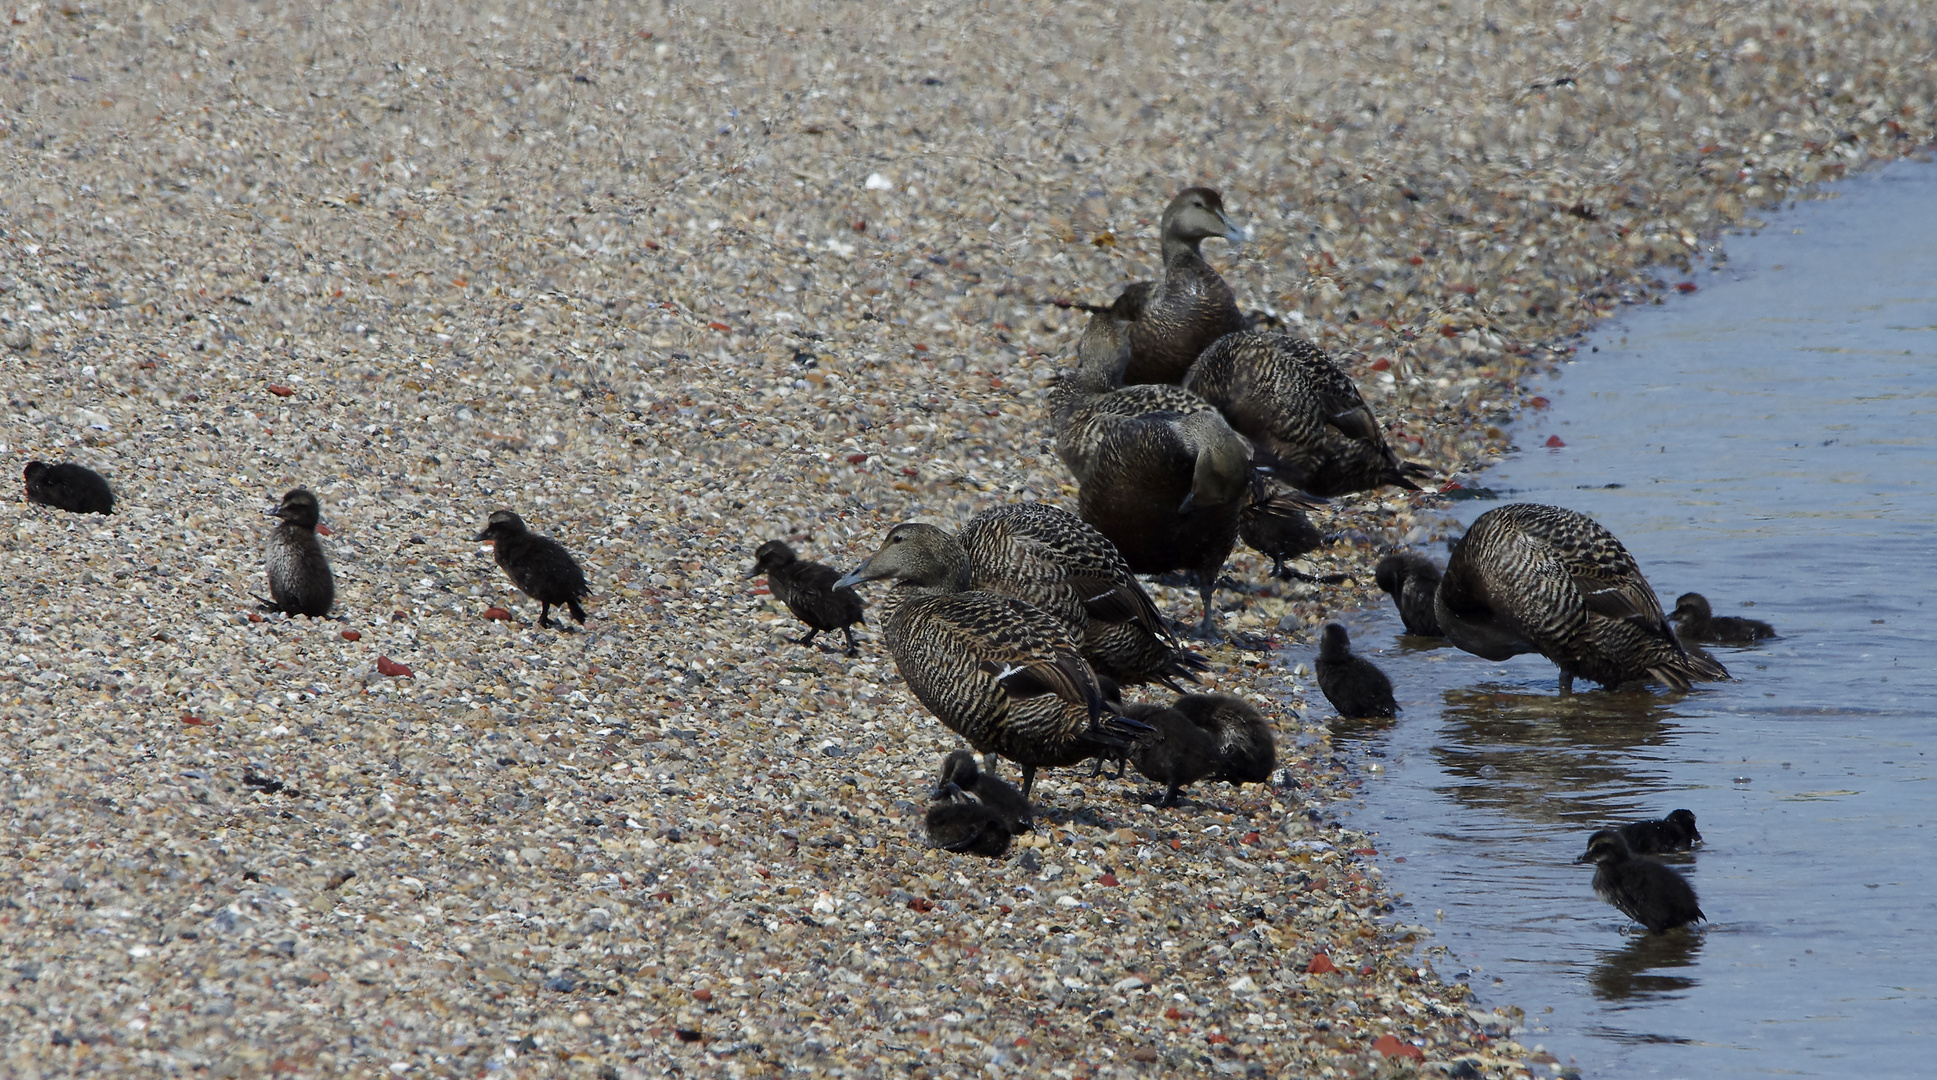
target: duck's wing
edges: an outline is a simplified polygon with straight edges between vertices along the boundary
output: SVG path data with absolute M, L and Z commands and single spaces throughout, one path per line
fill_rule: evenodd
M 1660 602 L 1629 552 L 1611 532 L 1584 515 L 1561 508 L 1529 506 L 1518 516 L 1521 530 L 1545 543 L 1568 573 L 1587 610 L 1607 618 L 1633 622 L 1658 638 L 1673 636 Z
M 1019 599 L 990 592 L 968 591 L 948 595 L 946 603 L 923 605 L 921 634 L 931 647 L 956 654 L 996 681 L 1009 697 L 1018 699 L 1050 694 L 1085 707 L 1093 718 L 1106 710 L 1095 674 L 1064 627 L 1047 613 Z

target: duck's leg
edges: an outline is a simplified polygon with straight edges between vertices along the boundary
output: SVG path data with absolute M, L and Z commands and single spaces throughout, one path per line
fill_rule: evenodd
M 859 653 L 858 647 L 851 626 L 842 627 L 846 640 L 846 655 L 849 657 L 857 657 Z
M 1197 572 L 1198 588 L 1202 605 L 1203 616 L 1195 631 L 1193 636 L 1201 640 L 1213 642 L 1219 640 L 1214 619 L 1213 597 L 1217 578 L 1217 569 L 1207 573 L 1201 570 Z
M 547 602 L 541 602 L 541 616 L 539 622 L 540 628 L 551 628 L 553 625 L 549 619 L 549 610 L 551 605 Z
M 1560 696 L 1572 696 L 1574 677 L 1572 673 L 1563 669 L 1560 673 L 1558 683 L 1558 691 Z
M 819 629 L 810 627 L 807 633 L 802 637 L 795 639 L 791 639 L 797 644 L 804 646 L 811 647 L 811 643 L 815 637 L 820 631 Z
M 1165 794 L 1159 805 L 1163 808 L 1172 808 L 1176 806 L 1181 790 L 1181 783 L 1174 777 L 1169 783 Z
M 1023 785 L 1020 792 L 1025 800 L 1029 799 L 1032 793 L 1036 770 L 1034 765 L 1024 764 L 1022 768 Z

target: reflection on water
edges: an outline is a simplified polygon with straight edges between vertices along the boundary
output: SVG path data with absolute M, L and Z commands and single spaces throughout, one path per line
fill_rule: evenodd
M 1782 637 L 1747 648 L 1711 647 L 1738 679 L 1681 693 L 1592 691 L 1557 697 L 1554 665 L 1535 655 L 1494 664 L 1403 633 L 1390 604 L 1353 618 L 1353 636 L 1393 679 L 1402 709 L 1396 725 L 1337 725 L 1338 746 L 1371 769 L 1357 823 L 1379 835 L 1387 880 L 1405 895 L 1397 919 L 1429 926 L 1451 955 L 1434 961 L 1448 978 L 1465 969 L 1483 1005 L 1525 1007 L 1530 1028 L 1518 1035 L 1591 1076 L 1925 1076 L 1937 1027 L 1937 669 L 1937 622 L 1924 576 L 1937 545 L 1937 191 L 1937 167 L 1906 165 L 1853 185 L 1843 201 L 1804 206 L 1783 227 L 1730 241 L 1730 266 L 1700 278 L 1697 294 L 1635 315 L 1541 392 L 1555 403 L 1516 434 L 1524 447 L 1561 434 L 1566 449 L 1525 452 L 1485 479 L 1505 500 L 1556 503 L 1594 515 L 1624 541 L 1661 597 L 1699 590 L 1723 613 L 1769 620 Z M 1653 937 L 1592 894 L 1592 867 L 1573 864 L 1593 829 L 1660 816 L 1680 806 L 1695 811 L 1706 843 L 1693 854 L 1665 857 L 1690 879 L 1711 922 Z M 1451 511 L 1465 523 L 1496 502 L 1462 501 Z

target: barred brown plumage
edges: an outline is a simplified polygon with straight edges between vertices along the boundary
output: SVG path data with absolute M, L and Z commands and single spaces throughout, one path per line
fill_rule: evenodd
M 1441 577 L 1441 570 L 1426 557 L 1414 552 L 1401 552 L 1384 557 L 1375 567 L 1375 581 L 1381 590 L 1392 596 L 1407 632 L 1414 635 L 1436 637 L 1443 635 L 1434 611 L 1434 600 Z
M 1206 348 L 1183 381 L 1183 387 L 1219 409 L 1232 428 L 1253 442 L 1257 463 L 1269 466 L 1286 482 L 1311 494 L 1327 497 L 1391 485 L 1419 490 L 1408 474 L 1424 475 L 1425 467 L 1401 462 L 1387 443 L 1379 423 L 1353 382 L 1314 343 L 1279 332 L 1246 331 L 1225 336 Z
M 1493 661 L 1537 651 L 1559 665 L 1561 693 L 1569 693 L 1576 676 L 1611 687 L 1648 678 L 1683 691 L 1694 681 L 1728 680 L 1728 671 L 1712 658 L 1686 650 L 1668 625 L 1658 599 L 1628 552 L 1614 535 L 1585 515 L 1563 508 L 1533 504 L 1512 504 L 1487 511 L 1475 520 L 1452 553 L 1435 598 L 1435 616 L 1448 639 L 1459 648 Z
M 1166 207 L 1161 222 L 1163 268 L 1155 280 L 1130 284 L 1110 306 L 1129 321 L 1130 355 L 1124 377 L 1127 383 L 1177 383 L 1209 343 L 1246 325 L 1228 285 L 1202 257 L 1201 241 L 1219 236 L 1238 246 L 1244 241 L 1244 232 L 1227 218 L 1219 191 L 1195 186 L 1181 191 Z

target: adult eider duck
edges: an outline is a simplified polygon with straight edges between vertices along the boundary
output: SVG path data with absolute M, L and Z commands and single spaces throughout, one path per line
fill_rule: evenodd
M 1178 383 L 1205 347 L 1226 334 L 1242 329 L 1246 324 L 1229 286 L 1201 255 L 1201 241 L 1218 236 L 1241 246 L 1246 234 L 1227 217 L 1219 191 L 1194 186 L 1181 191 L 1165 208 L 1160 225 L 1163 266 L 1156 280 L 1133 283 L 1110 306 L 1129 321 L 1131 355 L 1123 377 L 1127 383 Z
M 1453 551 L 1435 596 L 1435 615 L 1448 641 L 1463 650 L 1496 662 L 1526 652 L 1540 652 L 1558 665 L 1560 693 L 1570 693 L 1576 676 L 1611 687 L 1647 678 L 1683 691 L 1695 681 L 1728 680 L 1728 671 L 1714 659 L 1685 649 L 1666 620 L 1656 596 L 1629 553 L 1613 534 L 1583 514 L 1562 508 L 1532 504 L 1515 504 L 1491 509 L 1477 518 Z

